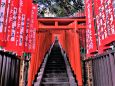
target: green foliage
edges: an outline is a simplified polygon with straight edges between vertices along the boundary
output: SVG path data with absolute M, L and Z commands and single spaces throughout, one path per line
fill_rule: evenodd
M 78 10 L 82 10 L 84 5 L 82 0 L 35 0 L 33 1 L 38 2 L 39 6 L 39 16 L 44 16 L 42 15 L 46 12 L 43 10 L 49 9 L 49 10 L 52 14 L 56 14 L 57 17 L 62 17 L 69 16 L 78 11 Z M 43 5 L 43 9 L 42 7 Z

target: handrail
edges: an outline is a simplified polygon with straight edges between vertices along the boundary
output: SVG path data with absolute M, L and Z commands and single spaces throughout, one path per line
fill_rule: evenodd
M 45 70 L 48 57 L 49 56 L 54 45 L 54 43 L 53 43 L 50 48 L 49 51 L 45 56 L 44 60 L 40 69 L 40 73 L 39 71 L 37 78 L 37 82 L 34 83 L 34 86 L 40 86 L 41 82 L 43 77 L 44 71 Z
M 63 55 L 66 66 L 68 76 L 69 80 L 69 82 L 70 86 L 77 86 L 77 82 L 76 84 L 75 79 L 73 76 L 72 71 L 70 67 L 69 62 L 68 62 L 66 54 L 63 50 L 60 44 L 59 43 L 60 46 L 62 55 Z

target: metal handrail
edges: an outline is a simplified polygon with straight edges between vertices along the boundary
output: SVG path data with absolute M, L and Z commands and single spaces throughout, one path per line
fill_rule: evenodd
M 46 67 L 47 59 L 48 61 L 48 56 L 49 56 L 54 45 L 54 43 L 53 43 L 49 50 L 49 51 L 45 56 L 44 60 L 40 69 L 40 72 L 38 73 L 37 82 L 34 83 L 34 86 L 40 86 L 41 84 L 42 79 L 43 77 L 44 71 Z
M 66 54 L 63 50 L 60 44 L 59 43 L 60 46 L 62 55 L 63 55 L 66 66 L 67 74 L 68 74 L 69 82 L 70 86 L 78 86 L 76 82 L 75 81 L 75 77 L 73 77 L 72 71 L 68 61 L 67 58 Z

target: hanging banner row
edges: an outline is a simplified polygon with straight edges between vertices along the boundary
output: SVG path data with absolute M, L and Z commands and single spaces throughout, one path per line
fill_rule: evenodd
M 111 46 L 105 46 L 115 41 L 115 0 L 92 0 L 94 1 L 90 0 L 85 0 L 85 5 L 86 21 L 86 26 L 87 24 L 86 33 L 86 45 L 87 53 L 87 57 L 89 57 L 93 56 L 94 53 L 98 53 L 99 54 L 103 53 L 104 50 L 110 47 Z
M 24 53 L 26 52 L 29 53 L 33 52 L 35 48 L 35 46 L 36 30 L 38 26 L 37 19 L 37 11 L 38 13 L 37 5 L 33 4 L 32 1 L 32 0 L 0 0 L 0 46 L 4 49 L 8 51 L 17 53 L 20 56 Z

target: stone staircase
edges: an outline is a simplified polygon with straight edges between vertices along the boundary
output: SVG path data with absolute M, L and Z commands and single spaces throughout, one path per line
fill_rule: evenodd
M 77 83 L 76 83 L 74 78 L 72 74 L 72 72 L 68 63 L 68 62 L 65 62 L 65 60 L 67 61 L 67 59 L 65 59 L 64 58 L 63 54 L 62 56 L 61 48 L 60 48 L 58 43 L 54 43 L 54 45 L 52 49 L 51 48 L 51 53 L 46 57 L 41 68 L 41 70 L 38 74 L 37 76 L 37 80 L 34 82 L 34 86 L 77 86 Z

